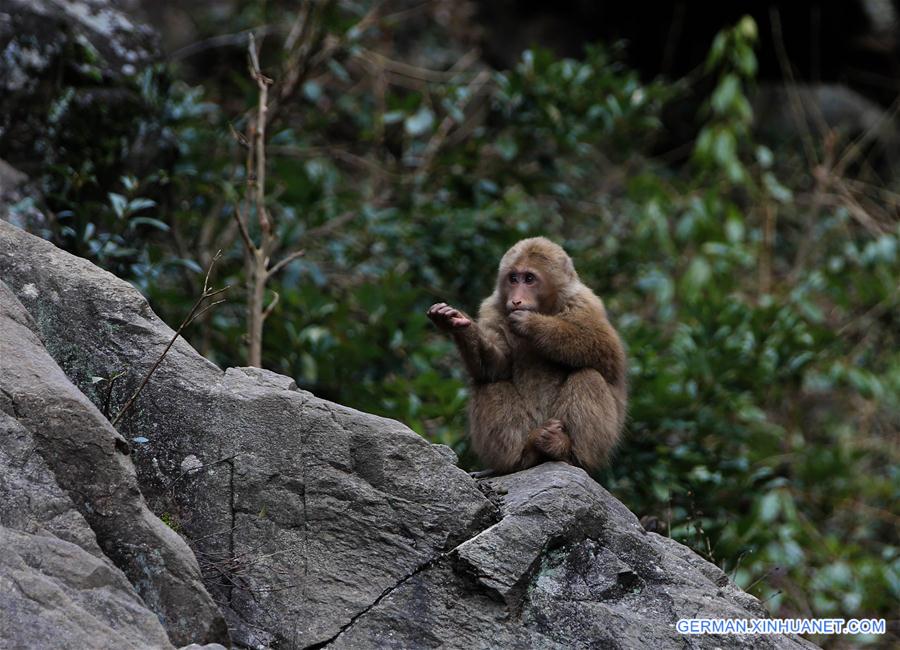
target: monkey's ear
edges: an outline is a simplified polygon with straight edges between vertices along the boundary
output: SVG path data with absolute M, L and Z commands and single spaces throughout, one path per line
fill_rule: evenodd
M 565 274 L 569 277 L 575 277 L 576 274 L 573 261 L 570 256 L 566 254 L 562 263 L 562 269 Z

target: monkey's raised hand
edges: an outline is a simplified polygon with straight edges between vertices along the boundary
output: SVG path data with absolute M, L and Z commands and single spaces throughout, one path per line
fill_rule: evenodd
M 436 303 L 429 308 L 427 312 L 428 317 L 433 321 L 438 328 L 444 331 L 449 331 L 468 327 L 472 323 L 471 319 L 462 312 L 444 303 Z

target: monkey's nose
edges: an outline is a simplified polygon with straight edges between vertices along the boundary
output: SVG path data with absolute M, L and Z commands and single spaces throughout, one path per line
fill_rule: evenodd
M 513 300 L 512 302 L 514 306 L 518 306 L 521 305 L 522 301 L 520 300 Z

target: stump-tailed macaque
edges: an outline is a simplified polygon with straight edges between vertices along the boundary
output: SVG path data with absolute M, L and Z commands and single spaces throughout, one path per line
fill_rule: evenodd
M 426 313 L 437 326 L 453 336 L 471 379 L 473 389 L 469 407 L 470 435 L 474 450 L 485 465 L 501 473 L 522 470 L 547 460 L 562 460 L 592 471 L 604 465 L 621 434 L 626 414 L 626 360 L 621 340 L 607 318 L 603 302 L 581 282 L 566 251 L 543 236 L 519 241 L 501 258 L 495 291 L 481 304 L 477 321 L 445 303 L 436 303 Z

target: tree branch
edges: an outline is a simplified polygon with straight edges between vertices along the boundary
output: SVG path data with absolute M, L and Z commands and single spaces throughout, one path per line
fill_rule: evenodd
M 286 256 L 267 271 L 267 279 L 270 278 L 276 274 L 288 264 L 292 261 L 304 255 L 306 251 L 301 249 L 294 251 Z
M 240 208 L 239 202 L 236 202 L 234 208 L 233 216 L 237 222 L 241 236 L 249 253 L 254 253 L 257 249 L 250 236 Z
M 222 255 L 220 250 L 212 259 L 204 280 L 204 291 L 194 304 L 188 314 L 182 322 L 156 361 L 146 374 L 136 390 L 129 398 L 123 407 L 111 422 L 114 427 L 133 405 L 153 374 L 159 366 L 183 330 L 198 317 L 216 305 L 221 304 L 224 300 L 216 301 L 207 305 L 200 309 L 203 302 L 211 297 L 222 293 L 230 288 L 230 285 L 217 290 L 209 290 L 209 281 L 214 265 Z
M 265 321 L 272 312 L 278 303 L 280 299 L 280 294 L 273 290 L 272 292 L 274 295 L 273 299 L 263 312 L 262 315 L 262 320 Z

